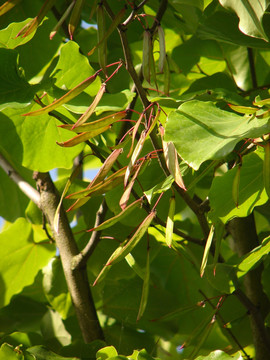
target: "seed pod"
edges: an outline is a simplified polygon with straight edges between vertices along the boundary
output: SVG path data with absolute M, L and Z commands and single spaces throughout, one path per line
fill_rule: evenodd
M 126 186 L 132 169 L 143 147 L 146 137 L 146 131 L 144 130 L 141 134 L 140 138 L 132 154 L 131 159 L 128 165 L 125 176 L 124 181 L 124 186 Z
M 264 162 L 263 167 L 263 172 L 264 184 L 266 192 L 269 198 L 270 198 L 270 142 L 269 139 L 264 148 L 265 150 Z
M 167 142 L 163 141 L 163 147 L 164 155 L 167 167 L 170 173 L 174 178 L 177 185 L 184 190 L 186 190 L 182 177 L 178 161 L 177 153 L 174 144 L 171 142 Z
M 114 150 L 105 161 L 97 174 L 93 180 L 87 187 L 87 189 L 89 189 L 95 185 L 102 182 L 105 178 L 113 166 L 119 155 L 120 155 L 124 149 L 120 148 Z M 87 202 L 90 198 L 88 197 L 82 197 L 84 198 L 77 199 L 67 211 L 75 210 L 75 209 L 79 208 Z
M 240 178 L 241 164 L 239 164 L 237 169 L 236 172 L 235 176 L 233 180 L 232 189 L 232 197 L 235 204 L 238 209 L 239 203 L 239 192 Z
M 132 251 L 139 242 L 147 230 L 154 218 L 157 212 L 153 211 L 152 211 L 143 221 L 140 225 L 135 233 L 132 237 L 126 244 L 125 246 L 121 247 L 120 246 L 121 251 L 117 252 L 117 254 L 109 259 L 106 264 L 108 267 L 108 265 L 112 265 L 121 261 L 128 254 Z
M 106 75 L 107 55 L 107 43 L 105 37 L 106 30 L 106 26 L 104 10 L 102 4 L 99 4 L 97 8 L 97 26 L 98 44 L 101 44 L 98 48 L 98 57 L 99 63 L 101 68 L 104 72 Z
M 17 4 L 22 0 L 9 0 L 4 3 L 4 4 L 0 6 L 0 16 L 4 14 L 10 10 Z
M 149 247 L 147 250 L 147 255 L 145 272 L 143 284 L 142 293 L 139 309 L 136 322 L 137 321 L 139 321 L 143 315 L 144 312 L 148 301 L 149 288 L 150 278 L 150 260 Z
M 55 35 L 58 31 L 59 29 L 62 25 L 72 10 L 73 7 L 76 1 L 77 0 L 73 0 L 68 7 L 60 19 L 51 32 L 49 37 L 51 41 Z
M 44 18 L 48 11 L 49 11 L 56 1 L 57 0 L 46 0 L 44 3 L 37 16 L 28 22 L 19 32 L 16 36 L 16 37 L 23 36 L 21 37 L 26 37 L 34 31 L 35 31 Z
M 169 248 L 171 248 L 172 244 L 173 232 L 174 223 L 175 207 L 175 198 L 173 195 L 170 199 L 168 217 L 167 216 L 166 231 L 166 242 Z
M 61 207 L 64 197 L 66 194 L 74 179 L 77 177 L 81 170 L 82 166 L 82 164 L 79 164 L 73 171 L 68 180 L 63 191 L 58 205 L 55 213 L 54 220 L 54 230 L 55 230 L 57 234 L 59 229 L 60 211 Z
M 74 199 L 78 199 L 86 197 L 84 196 L 101 195 L 112 189 L 118 185 L 123 181 L 123 178 L 126 170 L 126 166 L 111 175 L 103 181 L 99 183 L 92 187 L 84 189 L 69 195 L 65 198 Z
M 73 35 L 76 28 L 80 20 L 82 8 L 85 0 L 76 0 L 76 2 L 73 9 L 68 26 L 68 30 L 70 35 L 70 39 L 73 40 Z
M 150 83 L 150 75 L 151 69 L 150 56 L 152 47 L 151 40 L 151 34 L 149 30 L 145 30 L 143 34 L 143 50 L 142 69 L 142 74 L 143 72 L 144 79 Z
M 214 226 L 212 225 L 210 229 L 208 237 L 206 243 L 205 247 L 202 261 L 200 270 L 200 274 L 201 278 L 203 276 L 206 265 L 207 265 L 208 257 L 210 250 L 212 242 L 214 235 Z
M 112 265 L 119 262 L 127 256 L 133 249 L 136 246 L 147 230 L 154 218 L 156 213 L 155 211 L 152 211 L 144 220 L 130 240 L 126 243 L 126 245 L 118 247 L 113 253 L 108 260 L 106 264 L 102 269 L 95 281 L 93 285 L 94 286 L 100 279 L 104 277 L 111 267 L 110 265 Z
M 100 231 L 108 228 L 112 226 L 125 218 L 136 208 L 142 204 L 142 199 L 138 199 L 128 206 L 125 209 L 115 216 L 105 221 L 101 224 L 96 227 L 89 230 L 88 231 L 88 232 L 93 231 Z
M 160 72 L 162 73 L 163 71 L 164 66 L 166 59 L 166 54 L 165 37 L 164 32 L 162 27 L 160 25 L 157 27 L 159 39 L 159 50 L 160 48 L 159 56 L 159 60 L 158 67 Z
M 94 82 L 98 74 L 98 72 L 95 73 L 95 74 L 89 77 L 83 81 L 75 87 L 66 93 L 66 94 L 49 105 L 38 110 L 24 114 L 22 115 L 25 116 L 34 116 L 44 114 L 49 112 L 66 103 L 78 95 L 91 84 Z
M 123 210 L 126 208 L 133 186 L 138 175 L 143 164 L 143 162 L 142 161 L 136 170 L 135 173 L 132 178 L 131 180 L 125 189 L 125 190 L 120 200 L 119 204 L 122 210 Z
M 106 84 L 104 83 L 103 83 L 96 96 L 92 103 L 83 115 L 79 118 L 77 122 L 73 125 L 72 130 L 86 122 L 88 120 L 95 110 L 104 93 L 105 93 L 106 88 Z
M 74 137 L 64 142 L 56 142 L 59 146 L 64 147 L 72 147 L 90 139 L 104 132 L 110 128 L 110 126 L 108 126 L 106 127 L 97 129 L 93 131 L 89 131 L 78 134 Z
M 126 111 L 122 111 L 105 117 L 98 120 L 80 125 L 73 129 L 73 124 L 68 124 L 60 125 L 57 127 L 63 128 L 67 130 L 74 131 L 78 133 L 88 131 L 93 131 L 98 129 L 103 128 L 116 122 L 122 119 L 123 119 L 126 114 Z
M 166 95 L 168 96 L 169 95 L 170 85 L 170 70 L 169 66 L 168 57 L 166 56 L 163 69 L 164 75 L 164 88 L 163 90 L 165 94 Z

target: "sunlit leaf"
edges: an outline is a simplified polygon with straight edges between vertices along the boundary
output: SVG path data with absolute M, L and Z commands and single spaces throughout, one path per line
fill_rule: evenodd
M 192 100 L 181 105 L 178 110 L 173 111 L 169 114 L 165 132 L 164 140 L 173 142 L 181 158 L 190 166 L 197 170 L 204 161 L 211 159 L 222 159 L 231 152 L 237 143 L 244 138 L 256 138 L 270 131 L 270 125 L 268 119 L 258 119 L 254 116 L 248 117 L 235 114 L 231 112 L 225 111 L 217 107 L 211 102 L 207 102 Z
M 16 222 L 8 227 L 8 229 L 0 234 L 0 241 L 2 248 L 1 252 L 2 258 L 0 265 L 0 273 L 4 283 L 9 285 L 0 293 L 0 306 L 2 307 L 8 304 L 12 296 L 21 292 L 24 287 L 33 283 L 35 277 L 40 269 L 47 264 L 48 260 L 55 254 L 55 246 L 47 243 L 35 243 L 33 239 L 33 230 L 31 225 L 23 218 L 19 218 Z M 44 239 L 46 239 L 46 235 L 44 235 Z

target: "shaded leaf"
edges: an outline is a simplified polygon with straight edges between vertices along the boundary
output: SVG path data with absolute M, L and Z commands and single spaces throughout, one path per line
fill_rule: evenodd
M 238 208 L 235 207 L 235 203 L 232 196 L 232 190 L 233 182 L 236 176 L 237 168 L 234 168 L 230 170 L 222 176 L 214 178 L 209 194 L 209 198 L 211 206 L 211 210 L 209 216 L 215 221 L 218 217 L 224 223 L 236 216 L 242 217 L 247 216 L 251 213 L 254 207 L 264 204 L 269 199 L 264 188 L 263 177 L 263 159 L 262 161 L 263 154 L 258 152 L 256 153 L 252 153 L 244 157 L 241 169 L 241 175 L 239 187 L 239 201 Z
M 36 90 L 37 90 L 37 86 L 30 85 L 26 80 L 22 69 L 18 67 L 18 63 L 19 57 L 18 53 L 14 50 L 0 48 L 0 108 L 1 110 L 9 106 L 12 107 L 23 107 L 29 105 L 33 98 Z
M 252 2 L 248 0 L 235 1 L 233 0 L 220 0 L 220 3 L 225 7 L 231 9 L 236 13 L 239 18 L 239 29 L 244 33 L 250 36 L 255 37 L 261 38 L 265 40 L 269 40 L 263 28 L 262 23 L 262 19 L 263 15 L 267 8 L 270 2 L 269 0 L 266 0 L 262 2 L 259 0 L 253 0 Z

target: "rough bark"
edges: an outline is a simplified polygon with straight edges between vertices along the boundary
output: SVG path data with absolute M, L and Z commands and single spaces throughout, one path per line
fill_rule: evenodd
M 235 292 L 236 295 L 243 304 L 248 309 L 256 354 L 256 359 L 261 360 L 270 359 L 270 337 L 264 325 L 264 320 L 269 311 L 269 300 L 263 291 L 261 280 L 261 276 L 263 268 L 262 264 L 246 274 L 244 280 L 245 294 L 240 289 Z M 259 245 L 253 213 L 247 217 L 243 218 L 235 218 L 229 222 L 228 229 L 234 240 L 239 257 L 245 255 Z
M 51 227 L 56 244 L 59 250 L 60 255 L 65 276 L 77 317 L 84 341 L 87 343 L 97 339 L 105 339 L 99 323 L 90 288 L 86 270 L 86 266 L 74 269 L 73 264 L 74 257 L 79 254 L 79 252 L 70 227 L 65 211 L 61 208 L 59 226 L 58 232 L 55 231 L 53 225 L 55 213 L 59 201 L 59 197 L 52 181 L 48 173 L 41 173 L 37 172 L 34 175 L 41 197 L 40 202 L 40 207 L 47 219 L 47 220 Z

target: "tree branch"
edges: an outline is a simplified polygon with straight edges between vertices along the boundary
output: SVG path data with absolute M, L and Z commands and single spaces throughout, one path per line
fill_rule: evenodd
M 59 202 L 59 197 L 49 174 L 45 173 L 35 172 L 34 176 L 40 193 L 40 207 L 47 219 L 47 220 L 51 227 L 56 244 L 59 250 L 65 276 L 77 317 L 84 341 L 87 343 L 97 339 L 104 339 L 104 336 L 98 320 L 90 288 L 86 270 L 86 266 L 76 269 L 72 268 L 74 257 L 78 255 L 79 251 L 75 241 L 64 209 L 61 206 L 59 225 L 59 229 L 57 233 L 53 227 L 55 212 Z
M 0 153 L 0 165 L 10 178 L 12 180 L 16 183 L 22 192 L 39 207 L 40 207 L 40 195 L 38 191 L 34 188 L 20 176 L 7 160 Z
M 134 67 L 126 33 L 126 27 L 122 25 L 118 25 L 118 30 L 120 37 L 124 54 L 125 60 L 126 68 L 134 83 L 143 105 L 145 109 L 150 105 L 150 103 L 147 97 L 145 89 L 144 89 L 137 73 Z M 201 210 L 199 205 L 190 197 L 188 193 L 175 184 L 174 185 L 175 189 L 194 213 L 196 215 L 204 236 L 206 239 L 209 233 L 209 227 L 203 211 Z M 157 152 L 160 165 L 162 169 L 166 176 L 169 176 L 169 174 L 164 157 L 163 153 Z M 160 22 L 165 11 L 167 6 L 167 0 L 163 0 L 158 10 L 156 18 Z M 155 149 L 159 149 L 162 148 L 160 141 L 154 131 L 150 134 L 151 141 Z M 113 20 L 114 16 L 106 0 L 104 0 L 103 4 L 109 16 L 110 16 Z
M 73 258 L 73 262 L 72 265 L 73 269 L 77 269 L 86 266 L 86 263 L 89 258 L 92 254 L 96 247 L 100 239 L 101 233 L 100 231 L 93 231 L 92 233 L 89 241 L 83 250 L 77 255 Z M 94 227 L 96 227 L 102 223 L 103 222 L 108 208 L 105 200 L 104 198 L 98 210 L 96 215 L 96 219 Z
M 256 360 L 264 360 L 270 358 L 270 337 L 264 325 L 264 320 L 269 311 L 269 300 L 263 291 L 261 280 L 261 274 L 263 269 L 262 265 L 250 271 L 245 276 L 244 283 L 246 294 L 245 294 L 240 290 L 236 290 L 235 294 L 248 310 L 250 315 L 250 321 L 256 353 Z M 252 214 L 244 218 L 233 218 L 228 224 L 228 229 L 232 236 L 235 242 L 239 256 L 242 256 L 248 253 L 259 245 L 255 225 L 254 216 Z

